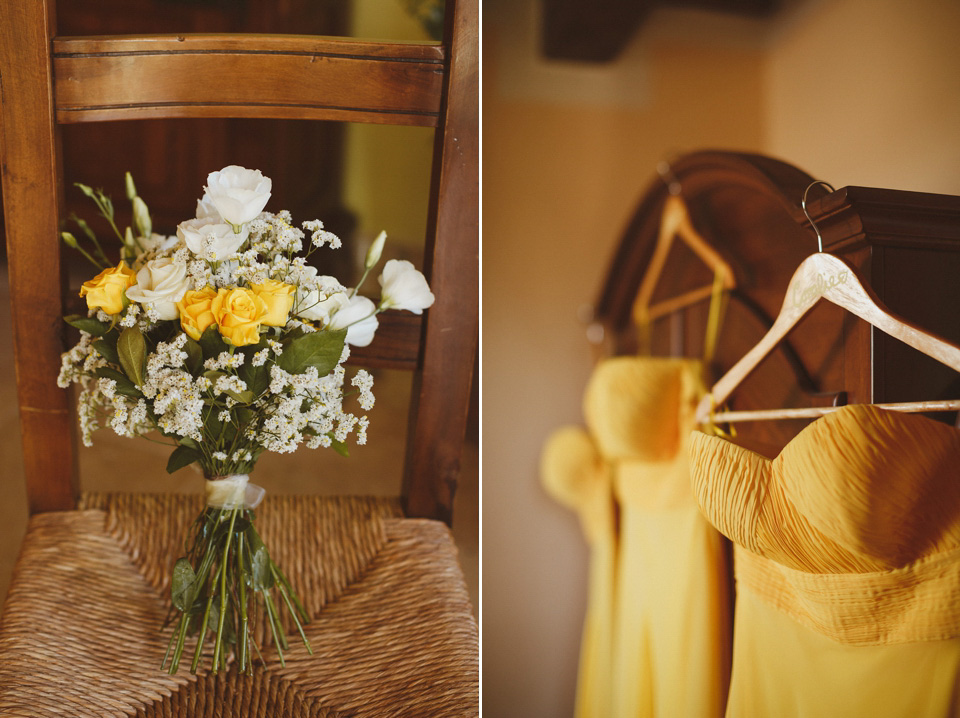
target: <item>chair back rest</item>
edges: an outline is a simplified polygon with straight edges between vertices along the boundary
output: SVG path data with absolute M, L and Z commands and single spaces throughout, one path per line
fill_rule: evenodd
M 244 34 L 56 37 L 54 0 L 5 0 L 0 5 L 0 74 L 2 78 L 2 181 L 19 405 L 28 502 L 31 513 L 74 508 L 78 490 L 73 414 L 68 394 L 56 385 L 64 343 L 64 264 L 61 260 L 59 235 L 63 195 L 59 150 L 59 128 L 62 124 L 136 119 L 233 117 L 324 120 L 436 127 L 424 266 L 437 302 L 421 317 L 385 312 L 374 346 L 352 351 L 353 363 L 411 370 L 415 373 L 401 495 L 407 515 L 450 520 L 467 415 L 478 332 L 478 10 L 476 0 L 447 0 L 443 43 L 376 42 L 346 38 Z

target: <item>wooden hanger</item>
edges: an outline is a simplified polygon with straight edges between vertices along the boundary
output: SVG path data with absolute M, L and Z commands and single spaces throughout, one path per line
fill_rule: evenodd
M 861 281 L 854 269 L 835 256 L 821 251 L 806 258 L 791 278 L 783 305 L 773 325 L 759 342 L 730 369 L 701 401 L 696 409 L 699 423 L 788 418 L 810 418 L 834 411 L 840 407 L 762 410 L 745 412 L 711 412 L 712 408 L 723 404 L 737 387 L 821 298 L 829 300 L 888 334 L 960 372 L 960 348 L 930 333 L 891 313 Z M 876 405 L 884 408 L 903 411 L 944 411 L 960 409 L 960 400 L 951 401 L 913 402 Z M 819 232 L 811 220 L 819 240 Z M 805 192 L 803 206 L 806 213 Z
M 649 321 L 694 303 L 711 295 L 714 290 L 712 283 L 652 305 L 650 303 L 656 285 L 662 274 L 667 257 L 675 237 L 679 237 L 714 273 L 723 276 L 723 287 L 728 290 L 735 287 L 734 273 L 729 265 L 709 243 L 694 229 L 685 203 L 679 193 L 679 184 L 674 180 L 668 179 L 669 166 L 664 169 L 664 162 L 657 169 L 668 185 L 669 193 L 663 207 L 659 233 L 651 260 L 643 277 L 633 309 L 634 320 L 638 322 Z

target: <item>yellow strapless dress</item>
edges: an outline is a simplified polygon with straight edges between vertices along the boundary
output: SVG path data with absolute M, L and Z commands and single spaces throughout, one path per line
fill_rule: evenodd
M 574 715 L 578 718 L 605 718 L 611 715 L 613 656 L 612 651 L 613 637 L 614 583 L 616 540 L 616 520 L 611 481 L 611 467 L 603 460 L 590 436 L 579 427 L 566 427 L 556 432 L 547 440 L 541 455 L 540 469 L 542 485 L 554 499 L 576 512 L 590 553 L 586 608 L 581 641 Z
M 867 405 L 853 405 L 821 418 L 804 429 L 773 461 L 716 437 L 694 433 L 691 444 L 691 470 L 698 501 L 709 520 L 734 542 L 737 591 L 732 673 L 727 716 L 907 718 L 960 716 L 960 430 L 919 415 L 891 412 Z
M 584 411 L 588 433 L 570 428 L 554 436 L 544 453 L 543 478 L 547 485 L 574 484 L 569 476 L 592 477 L 589 483 L 600 488 L 604 471 L 617 506 L 615 561 L 609 573 L 596 567 L 606 538 L 598 540 L 596 527 L 604 513 L 595 497 L 577 509 L 592 516 L 592 563 L 590 599 L 581 655 L 577 718 L 722 717 L 729 675 L 729 589 L 722 537 L 701 515 L 690 486 L 688 445 L 696 403 L 703 392 L 700 361 L 620 356 L 598 363 L 585 391 Z M 606 712 L 583 712 L 586 691 L 602 684 L 598 676 L 606 671 Z M 602 647 L 586 642 L 592 625 L 610 625 L 610 640 Z M 594 697 L 589 704 L 602 705 L 605 699 Z M 606 610 L 593 601 L 610 601 Z M 610 581 L 604 588 L 593 581 Z

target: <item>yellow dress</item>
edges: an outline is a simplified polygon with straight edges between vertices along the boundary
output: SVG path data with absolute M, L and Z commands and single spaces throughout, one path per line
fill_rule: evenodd
M 716 437 L 695 433 L 690 447 L 693 485 L 703 511 L 714 525 L 734 542 L 737 591 L 732 674 L 727 716 L 910 718 L 960 716 L 960 431 L 920 415 L 891 412 L 867 405 L 851 405 L 818 420 L 802 431 L 773 461 Z
M 702 394 L 700 361 L 643 357 L 619 357 L 599 362 L 585 391 L 584 411 L 589 434 L 572 428 L 554 436 L 544 453 L 543 476 L 547 485 L 573 484 L 573 480 L 558 481 L 563 465 L 568 478 L 576 465 L 581 484 L 602 485 L 599 475 L 606 472 L 608 491 L 618 504 L 615 563 L 599 568 L 608 536 L 597 495 L 580 505 L 579 512 L 592 517 L 591 541 L 592 555 L 590 599 L 582 649 L 577 718 L 722 717 L 729 670 L 729 590 L 722 538 L 702 517 L 690 487 L 688 444 L 696 402 Z M 611 631 L 598 638 L 600 624 Z M 584 470 L 586 466 L 603 466 L 604 470 Z M 607 691 L 606 696 L 594 695 L 595 690 Z M 585 709 L 605 705 L 603 711 Z
M 605 718 L 611 715 L 614 567 L 616 546 L 615 527 L 615 509 L 612 492 L 610 467 L 603 461 L 591 437 L 579 427 L 566 427 L 556 432 L 549 438 L 542 451 L 540 466 L 542 485 L 552 497 L 578 514 L 583 532 L 590 551 L 587 604 L 581 641 L 575 712 L 576 718 Z

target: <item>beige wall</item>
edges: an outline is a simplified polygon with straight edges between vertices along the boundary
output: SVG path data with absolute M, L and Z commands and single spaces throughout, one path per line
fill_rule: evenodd
M 537 465 L 541 443 L 559 425 L 581 422 L 580 398 L 589 370 L 589 350 L 577 310 L 594 300 L 616 240 L 657 161 L 667 152 L 709 146 L 756 150 L 760 140 L 760 58 L 757 52 L 736 47 L 705 49 L 665 40 L 632 47 L 627 62 L 604 72 L 583 73 L 574 67 L 539 67 L 516 48 L 503 48 L 501 37 L 520 43 L 512 5 L 484 4 L 483 149 L 483 572 L 482 579 L 484 716 L 534 718 L 570 715 L 572 705 L 587 556 L 574 514 L 552 502 L 539 487 Z M 628 86 L 635 95 L 618 99 L 610 90 Z M 518 76 L 504 78 L 514 67 Z M 529 0 L 517 4 L 529 10 Z
M 642 190 L 651 180 L 657 160 L 671 152 L 707 148 L 755 150 L 780 157 L 838 186 L 857 184 L 960 194 L 960 4 L 930 0 L 811 0 L 766 26 L 713 19 L 717 32 L 710 32 L 703 15 L 671 13 L 656 18 L 620 64 L 600 70 L 534 61 L 533 38 L 518 29 L 533 0 L 490 0 L 484 5 L 483 148 L 483 714 L 499 718 L 571 715 L 587 556 L 577 523 L 571 512 L 553 503 L 538 486 L 537 462 L 542 441 L 560 424 L 581 422 L 580 399 L 591 362 L 577 310 L 594 299 L 618 235 Z
M 953 194 L 960 192 L 960 3 L 937 0 L 840 0 L 815 3 L 779 29 L 766 59 L 764 76 L 766 152 L 783 158 L 839 188 L 850 184 Z

